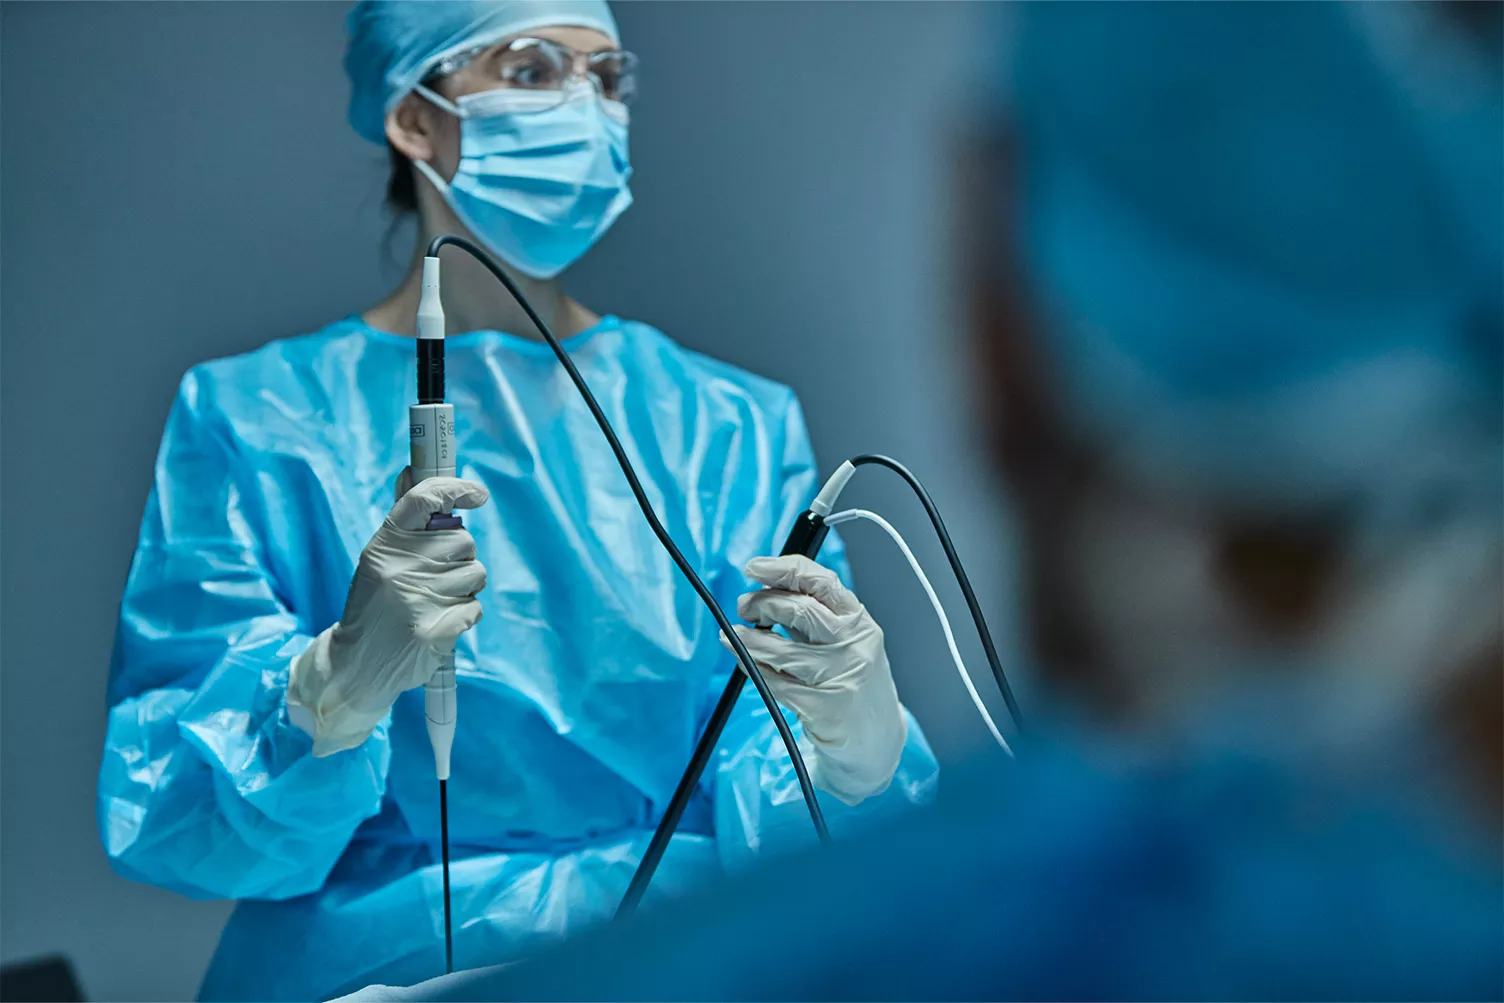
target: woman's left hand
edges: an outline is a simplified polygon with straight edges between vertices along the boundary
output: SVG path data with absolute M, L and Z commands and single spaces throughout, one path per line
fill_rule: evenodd
M 886 789 L 897 768 L 907 736 L 906 720 L 892 679 L 882 631 L 855 595 L 843 586 L 834 572 L 801 555 L 752 559 L 744 569 L 747 576 L 767 588 L 740 596 L 737 614 L 760 627 L 783 626 L 790 637 L 737 625 L 737 633 L 762 671 L 776 699 L 797 714 L 813 754 L 810 767 L 813 784 L 851 806 Z

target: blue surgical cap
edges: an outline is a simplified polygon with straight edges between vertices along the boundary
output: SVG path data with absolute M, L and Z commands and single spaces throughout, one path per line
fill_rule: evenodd
M 1496 55 L 1458 43 L 1424 50 L 1410 41 L 1450 30 L 1430 5 L 1376 4 L 1023 4 L 1014 19 L 1016 58 L 1004 61 L 1023 158 L 1022 250 L 1062 383 L 1064 413 L 1087 435 L 1113 444 L 1113 461 L 1151 476 L 1191 477 L 1196 490 L 1222 485 L 1243 504 L 1254 490 L 1303 501 L 1322 496 L 1398 498 L 1402 477 L 1428 489 L 1443 476 L 1499 491 L 1501 322 L 1504 318 L 1504 142 L 1504 100 Z
M 454 53 L 490 44 L 517 33 L 548 26 L 584 27 L 601 31 L 619 45 L 619 36 L 613 16 L 604 0 L 359 0 L 347 18 L 348 45 L 344 65 L 352 87 L 348 121 L 360 136 L 376 143 L 385 143 L 385 114 L 419 83 L 438 61 Z

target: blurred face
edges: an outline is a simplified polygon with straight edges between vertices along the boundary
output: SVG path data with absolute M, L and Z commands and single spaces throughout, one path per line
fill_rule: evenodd
M 992 435 L 1022 523 L 1024 589 L 1033 661 L 1049 688 L 1096 713 L 1098 720 L 1143 736 L 1168 737 L 1205 723 L 1207 714 L 1257 706 L 1245 699 L 1276 695 L 1293 714 L 1269 714 L 1263 740 L 1286 747 L 1315 743 L 1339 756 L 1394 735 L 1390 729 L 1416 728 L 1464 766 L 1444 781 L 1477 778 L 1494 817 L 1501 811 L 1501 610 L 1504 606 L 1498 510 L 1462 498 L 1430 506 L 1399 522 L 1365 521 L 1371 501 L 1347 510 L 1200 490 L 1129 463 L 1110 435 L 1085 433 L 1068 415 L 1062 392 L 1073 374 L 1052 362 L 1049 328 L 1020 306 L 1030 299 L 1012 242 L 1011 201 L 999 179 L 1009 178 L 1012 156 L 1002 144 L 978 155 L 967 215 L 997 229 L 977 234 L 969 257 L 981 375 Z
M 601 55 L 617 50 L 610 37 L 594 29 L 561 26 L 531 29 L 524 35 L 502 39 L 453 72 L 427 82 L 428 87 L 456 104 L 462 97 L 502 88 L 558 90 L 569 77 L 592 74 L 605 98 L 622 99 L 621 87 L 630 86 L 630 76 L 617 60 Z M 407 95 L 387 116 L 387 136 L 394 147 L 413 160 L 430 162 L 443 178 L 452 178 L 460 161 L 460 120 L 415 92 Z

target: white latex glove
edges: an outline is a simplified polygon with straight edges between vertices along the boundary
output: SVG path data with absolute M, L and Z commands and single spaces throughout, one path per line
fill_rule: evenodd
M 402 691 L 426 684 L 452 649 L 459 635 L 481 620 L 481 607 L 475 596 L 486 584 L 486 571 L 477 559 L 474 538 L 464 529 L 425 531 L 431 514 L 479 507 L 490 497 L 484 485 L 454 478 L 430 478 L 407 490 L 410 480 L 405 472 L 398 486 L 399 499 L 361 554 L 340 621 L 319 635 L 292 663 L 287 691 L 290 720 L 314 738 L 313 754 L 319 758 L 360 745 L 386 714 Z
M 791 636 L 740 626 L 735 628 L 779 703 L 795 712 L 803 728 L 812 781 L 819 788 L 851 806 L 886 789 L 896 771 L 907 736 L 907 727 L 885 652 L 883 632 L 854 594 L 843 586 L 834 572 L 801 555 L 752 559 L 745 568 L 746 575 L 767 589 L 740 596 L 737 613 L 745 620 L 764 627 L 783 626 Z

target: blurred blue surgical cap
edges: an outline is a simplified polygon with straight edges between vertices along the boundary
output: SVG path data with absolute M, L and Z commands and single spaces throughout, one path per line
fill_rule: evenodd
M 1253 492 L 1298 503 L 1356 495 L 1399 497 L 1398 485 L 1472 484 L 1498 498 L 1504 305 L 1504 103 L 1497 46 L 1484 31 L 1474 45 L 1442 4 L 1027 4 L 1019 6 L 1006 96 L 1023 140 L 1023 201 L 1019 234 L 1034 293 L 1049 320 L 1052 363 L 1061 374 L 1065 414 L 1096 442 L 1111 444 L 1114 461 L 1143 475 L 1226 492 L 1244 504 Z
M 517 33 L 548 26 L 584 27 L 601 31 L 619 45 L 619 35 L 612 13 L 604 0 L 359 0 L 347 18 L 348 45 L 344 65 L 352 87 L 348 121 L 360 136 L 377 144 L 385 143 L 384 119 L 387 111 L 412 90 L 439 60 L 454 53 L 490 44 Z

